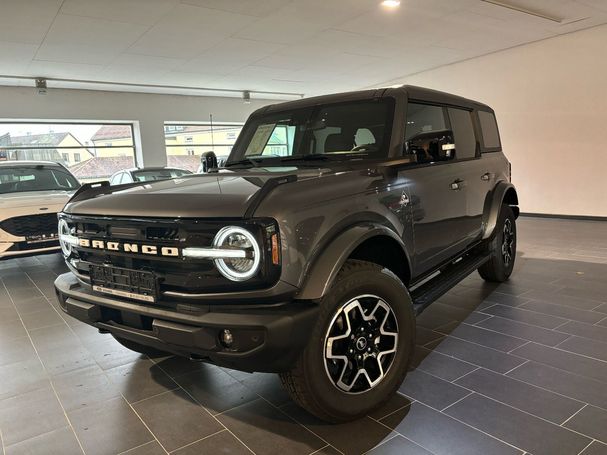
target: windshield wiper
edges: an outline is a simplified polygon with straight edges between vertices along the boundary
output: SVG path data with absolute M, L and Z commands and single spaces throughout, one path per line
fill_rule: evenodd
M 329 156 L 321 154 L 309 154 L 307 155 L 295 155 L 288 157 L 283 158 L 280 160 L 284 162 L 297 161 L 323 161 L 332 160 Z

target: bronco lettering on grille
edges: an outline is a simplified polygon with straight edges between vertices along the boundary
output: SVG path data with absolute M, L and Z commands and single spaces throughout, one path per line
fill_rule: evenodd
M 78 239 L 78 244 L 80 247 L 106 250 L 111 251 L 119 251 L 127 253 L 138 253 L 157 256 L 178 257 L 179 255 L 179 248 L 175 247 L 160 247 L 153 245 L 130 243 L 123 243 L 115 241 L 93 240 L 85 238 Z

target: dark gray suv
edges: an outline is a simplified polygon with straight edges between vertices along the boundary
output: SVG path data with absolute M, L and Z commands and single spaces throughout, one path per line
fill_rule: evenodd
M 114 336 L 121 343 L 139 352 L 153 348 L 239 370 L 277 372 L 294 400 L 321 419 L 336 422 L 359 418 L 387 400 L 401 384 L 413 352 L 416 315 L 475 269 L 488 281 L 504 281 L 511 275 L 515 259 L 518 198 L 510 179 L 510 164 L 502 152 L 494 111 L 484 104 L 422 88 L 405 86 L 318 97 L 264 107 L 251 115 L 224 167 L 203 175 L 190 175 L 171 180 L 123 185 L 90 184 L 77 191 L 60 215 L 59 230 L 63 252 L 71 272 L 58 277 L 55 283 L 60 304 L 67 313 Z

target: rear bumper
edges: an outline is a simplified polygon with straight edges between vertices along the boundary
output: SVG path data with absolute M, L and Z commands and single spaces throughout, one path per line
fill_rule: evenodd
M 318 313 L 318 305 L 298 302 L 287 302 L 263 307 L 259 305 L 198 305 L 176 304 L 171 307 L 137 303 L 95 293 L 87 286 L 78 281 L 71 272 L 58 276 L 55 282 L 56 293 L 62 309 L 71 316 L 97 328 L 108 331 L 115 336 L 178 355 L 195 358 L 230 368 L 246 371 L 279 372 L 288 370 L 295 361 L 307 343 Z M 226 329 L 232 333 L 234 341 L 233 346 L 227 347 L 220 342 L 220 334 Z

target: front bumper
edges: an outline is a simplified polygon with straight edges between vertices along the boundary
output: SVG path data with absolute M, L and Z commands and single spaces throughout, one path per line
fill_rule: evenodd
M 28 244 L 25 240 L 18 242 L 6 242 L 0 241 L 0 260 L 17 257 L 21 257 L 59 252 L 60 248 L 58 241 L 41 242 L 36 244 Z
M 61 308 L 72 317 L 119 337 L 167 352 L 213 363 L 222 366 L 245 371 L 280 372 L 288 370 L 306 345 L 317 317 L 318 306 L 312 303 L 288 302 L 266 306 L 256 305 L 200 305 L 178 304 L 170 308 L 152 304 L 143 304 L 98 294 L 82 283 L 71 273 L 66 273 L 56 278 L 55 287 Z M 233 334 L 234 342 L 229 348 L 221 344 L 220 335 L 225 328 Z

